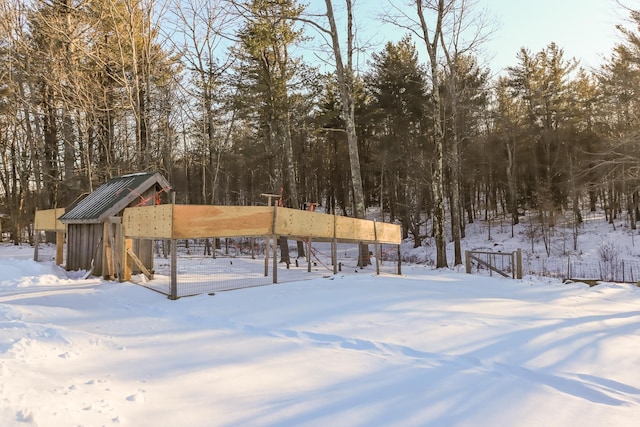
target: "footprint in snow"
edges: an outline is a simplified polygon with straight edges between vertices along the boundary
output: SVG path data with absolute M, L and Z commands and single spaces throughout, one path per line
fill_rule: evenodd
M 77 354 L 72 352 L 66 352 L 59 354 L 58 357 L 64 359 L 73 359 L 77 357 Z
M 145 390 L 140 389 L 138 393 L 133 394 L 126 397 L 126 400 L 131 402 L 138 403 L 144 403 L 146 400 L 145 395 L 144 397 Z
M 30 410 L 21 410 L 17 412 L 16 417 L 16 421 L 23 423 L 34 423 L 34 419 L 33 414 Z

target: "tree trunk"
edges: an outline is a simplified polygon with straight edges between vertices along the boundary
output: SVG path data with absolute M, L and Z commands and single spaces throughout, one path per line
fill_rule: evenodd
M 355 128 L 355 122 L 353 92 L 353 77 L 352 60 L 353 50 L 352 43 L 353 39 L 352 24 L 353 20 L 351 7 L 352 1 L 346 0 L 348 15 L 348 28 L 347 35 L 348 39 L 347 56 L 348 61 L 346 69 L 343 63 L 338 32 L 333 11 L 332 0 L 325 0 L 332 42 L 332 46 L 336 64 L 336 72 L 341 100 L 342 116 L 345 123 L 345 128 L 349 157 L 353 198 L 354 216 L 361 219 L 365 218 L 366 210 L 357 139 Z M 363 244 L 360 247 L 359 266 L 369 265 L 369 255 L 368 246 Z
M 58 157 L 59 149 L 58 145 L 57 124 L 56 107 L 53 105 L 54 101 L 53 89 L 47 85 L 44 91 L 43 105 L 44 115 L 43 129 L 44 135 L 45 173 L 45 191 L 48 193 L 47 208 L 57 208 L 58 179 L 59 177 L 58 168 Z

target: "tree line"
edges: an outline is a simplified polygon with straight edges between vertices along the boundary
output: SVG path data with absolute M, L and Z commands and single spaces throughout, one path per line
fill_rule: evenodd
M 579 226 L 583 212 L 603 205 L 611 222 L 624 213 L 634 230 L 640 213 L 638 158 L 640 67 L 640 11 L 627 10 L 631 25 L 619 25 L 619 41 L 597 69 L 585 69 L 553 42 L 537 53 L 525 48 L 514 54 L 513 65 L 497 76 L 475 54 L 492 29 L 489 20 L 470 0 L 407 0 L 401 8 L 391 3 L 380 19 L 407 35 L 370 51 L 366 66 L 357 66 L 364 44 L 356 37 L 360 8 L 351 0 L 325 0 L 316 11 L 296 0 L 0 0 L 0 206 L 14 243 L 29 237 L 34 208 L 66 207 L 113 176 L 142 171 L 160 171 L 177 190 L 177 203 L 245 205 L 265 204 L 263 193 L 281 194 L 284 205 L 297 208 L 306 203 L 319 203 L 327 211 L 363 218 L 368 208 L 377 207 L 383 220 L 401 223 L 404 235 L 419 246 L 433 237 L 439 266 L 446 266 L 446 242 L 455 242 L 454 263 L 459 265 L 466 224 L 506 215 L 515 226 L 526 213 L 550 228 L 561 212 Z

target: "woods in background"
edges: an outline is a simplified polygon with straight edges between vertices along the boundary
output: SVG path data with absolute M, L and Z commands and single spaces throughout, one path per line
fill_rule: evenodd
M 634 27 L 620 27 L 620 41 L 598 69 L 586 70 L 553 42 L 539 52 L 515 51 L 513 65 L 497 76 L 474 53 L 490 31 L 480 13 L 461 0 L 407 1 L 407 8 L 380 17 L 406 36 L 371 49 L 355 37 L 360 5 L 348 0 L 325 0 L 315 12 L 296 0 L 50 0 L 46 1 L 0 0 L 0 212 L 7 215 L 11 237 L 16 243 L 27 237 L 34 209 L 63 207 L 112 177 L 132 172 L 159 171 L 176 187 L 178 203 L 243 205 L 264 204 L 261 193 L 282 193 L 286 206 L 297 207 L 306 202 L 320 203 L 327 211 L 363 218 L 365 208 L 379 207 L 384 220 L 401 222 L 405 238 L 412 238 L 416 246 L 434 237 L 440 267 L 448 264 L 443 244 L 455 241 L 454 264 L 460 264 L 460 243 L 467 223 L 506 215 L 516 225 L 524 214 L 533 214 L 542 225 L 553 226 L 557 213 L 569 213 L 579 225 L 583 212 L 603 205 L 611 222 L 623 212 L 634 230 L 640 213 L 639 168 L 640 12 L 628 11 Z M 354 59 L 368 48 L 369 60 L 363 65 Z

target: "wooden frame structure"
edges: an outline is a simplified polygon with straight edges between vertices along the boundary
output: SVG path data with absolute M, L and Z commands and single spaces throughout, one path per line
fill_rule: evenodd
M 110 179 L 85 197 L 78 200 L 70 206 L 66 210 L 57 220 L 66 225 L 66 270 L 86 270 L 97 276 L 102 276 L 107 279 L 113 278 L 120 269 L 115 264 L 125 262 L 124 258 L 119 258 L 113 255 L 113 250 L 119 243 L 122 232 L 119 218 L 126 207 L 147 206 L 162 203 L 162 195 L 173 192 L 169 183 L 160 173 L 145 172 L 124 175 Z M 138 240 L 133 243 L 132 249 L 148 271 L 153 269 L 153 253 L 151 241 Z M 136 272 L 145 270 L 136 267 Z
M 117 252 L 123 254 L 127 253 L 126 247 L 130 239 L 166 239 L 172 241 L 172 247 L 176 247 L 176 239 L 220 237 L 249 237 L 262 236 L 273 241 L 273 248 L 277 247 L 277 241 L 280 236 L 308 242 L 315 241 L 331 242 L 334 273 L 337 273 L 336 250 L 337 243 L 370 243 L 375 245 L 377 255 L 379 244 L 391 244 L 398 245 L 398 253 L 401 240 L 401 230 L 399 225 L 352 218 L 274 206 L 221 206 L 199 205 L 173 205 L 145 206 L 125 209 L 122 218 L 123 242 Z M 171 253 L 171 291 L 170 298 L 177 299 L 176 253 L 174 249 Z M 127 268 L 128 262 L 123 262 L 124 267 L 119 276 L 123 280 L 129 280 L 131 275 Z M 273 255 L 273 283 L 277 283 L 277 256 Z M 265 276 L 268 275 L 269 254 L 268 249 L 265 258 Z M 379 257 L 376 256 L 376 270 L 379 274 Z M 398 273 L 400 273 L 400 256 L 398 256 Z
M 277 248 L 277 241 L 280 236 L 303 241 L 310 245 L 312 241 L 332 243 L 333 273 L 337 274 L 337 243 L 362 243 L 375 244 L 376 273 L 380 273 L 378 248 L 380 244 L 398 245 L 398 273 L 400 274 L 400 256 L 401 230 L 399 225 L 274 206 L 224 206 L 166 204 L 125 208 L 120 216 L 110 216 L 105 219 L 102 238 L 102 275 L 106 278 L 118 277 L 120 281 L 129 281 L 135 268 L 152 280 L 153 273 L 138 257 L 133 249 L 134 240 L 169 239 L 175 249 L 177 239 L 237 237 L 262 237 L 273 242 L 273 248 Z M 34 230 L 57 232 L 56 263 L 62 265 L 64 239 L 67 226 L 58 220 L 65 212 L 64 208 L 36 211 Z M 170 298 L 177 299 L 176 250 L 171 250 L 171 285 Z M 277 256 L 270 257 L 273 261 L 273 283 L 277 283 Z M 265 260 L 265 277 L 269 273 L 269 255 L 268 245 Z M 37 261 L 38 247 L 36 243 L 34 257 Z
M 34 260 L 38 262 L 39 241 L 40 231 L 52 232 L 56 232 L 56 265 L 62 265 L 63 261 L 64 245 L 64 240 L 66 232 L 66 228 L 65 224 L 61 223 L 58 218 L 65 213 L 65 208 L 56 208 L 58 209 L 36 210 L 34 221 L 34 233 L 35 237 L 34 244 Z

